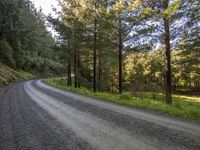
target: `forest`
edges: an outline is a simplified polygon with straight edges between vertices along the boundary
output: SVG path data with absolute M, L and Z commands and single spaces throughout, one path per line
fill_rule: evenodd
M 0 63 L 8 66 L 14 69 L 20 69 L 35 74 L 39 77 L 67 76 L 66 86 L 73 86 L 76 88 L 87 88 L 93 91 L 116 93 L 133 92 L 142 92 L 165 93 L 164 101 L 168 104 L 172 104 L 172 93 L 195 94 L 199 94 L 200 88 L 200 1 L 196 0 L 63 0 L 59 1 L 61 11 L 54 9 L 56 15 L 51 15 L 45 16 L 41 10 L 37 10 L 32 2 L 28 0 L 0 0 Z M 46 29 L 49 27 L 56 31 L 57 36 L 53 37 L 51 33 Z
M 56 43 L 50 32 L 47 31 L 47 27 L 45 23 L 45 17 L 42 12 L 42 10 L 36 10 L 33 3 L 31 1 L 21 0 L 1 0 L 0 3 L 0 62 L 10 67 L 27 71 L 36 74 L 43 74 L 47 73 L 49 74 L 53 73 L 53 74 L 62 72 L 63 66 L 59 61 L 56 53 L 54 49 Z

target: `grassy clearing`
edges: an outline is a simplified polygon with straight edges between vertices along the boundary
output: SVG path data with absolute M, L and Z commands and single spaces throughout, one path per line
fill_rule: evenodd
M 161 100 L 158 100 L 160 95 L 160 98 L 162 99 L 163 95 L 160 94 L 152 95 L 152 93 L 144 93 L 142 97 L 143 98 L 138 98 L 138 96 L 134 93 L 127 92 L 127 93 L 120 94 L 116 94 L 104 92 L 98 92 L 94 93 L 90 90 L 85 88 L 79 88 L 81 89 L 66 86 L 66 80 L 58 78 L 53 78 L 55 79 L 49 79 L 45 80 L 45 83 L 58 88 L 70 91 L 88 96 L 89 96 L 101 99 L 107 101 L 109 101 L 124 105 L 131 106 L 159 111 L 159 112 L 163 112 L 168 114 L 177 116 L 193 120 L 200 120 L 200 103 L 197 102 L 187 101 L 186 102 L 187 98 L 178 96 L 178 98 L 176 94 L 174 97 L 173 95 L 174 99 L 173 105 L 168 105 L 166 104 Z M 152 99 L 156 96 L 157 96 L 156 99 Z
M 14 70 L 4 65 L 0 64 L 0 87 L 3 87 L 9 84 L 10 83 L 21 80 L 25 80 L 33 78 L 33 75 L 29 73 L 19 70 Z

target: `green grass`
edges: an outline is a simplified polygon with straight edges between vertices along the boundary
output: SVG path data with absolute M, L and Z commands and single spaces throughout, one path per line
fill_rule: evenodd
M 15 70 L 7 66 L 0 64 L 0 87 L 3 87 L 13 82 L 14 82 L 22 80 L 32 79 L 33 77 L 33 75 L 29 73 L 25 72 L 21 70 Z
M 162 100 L 163 95 L 161 94 L 156 94 L 157 98 L 155 99 L 152 98 L 156 96 L 154 94 L 152 97 L 152 93 L 144 93 L 142 97 L 144 98 L 139 98 L 137 94 L 128 92 L 121 94 L 116 94 L 105 92 L 98 92 L 94 93 L 90 90 L 86 88 L 78 88 L 70 87 L 66 86 L 66 81 L 63 77 L 62 79 L 58 78 L 53 78 L 55 79 L 49 79 L 45 80 L 45 83 L 52 86 L 62 89 L 81 94 L 101 99 L 107 101 L 113 102 L 124 105 L 137 107 L 142 108 L 149 109 L 177 116 L 193 120 L 200 120 L 200 103 L 196 102 L 188 101 L 184 98 L 173 96 L 174 100 L 172 105 L 168 105 L 166 104 L 161 100 L 159 100 L 159 95 Z

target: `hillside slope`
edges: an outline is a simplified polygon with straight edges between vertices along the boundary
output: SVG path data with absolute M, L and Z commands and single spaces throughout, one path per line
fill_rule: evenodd
M 34 77 L 32 74 L 19 70 L 15 70 L 9 67 L 2 64 L 0 64 L 0 87 L 3 87 L 13 82 L 16 82 L 17 81 L 30 79 Z

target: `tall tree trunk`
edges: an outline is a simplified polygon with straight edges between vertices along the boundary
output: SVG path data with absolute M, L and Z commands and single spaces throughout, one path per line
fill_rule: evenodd
M 119 82 L 119 93 L 122 93 L 123 92 L 122 89 L 123 91 L 122 87 L 123 89 L 122 84 L 122 77 L 123 69 L 122 64 L 123 60 L 122 55 L 123 46 L 122 35 L 122 20 L 120 15 L 119 17 L 119 29 L 118 34 L 119 38 L 118 41 L 119 39 L 118 47 L 119 45 L 118 49 L 119 53 L 118 51 L 119 55 L 119 80 L 118 78 Z
M 77 54 L 75 52 L 74 57 L 74 85 L 76 89 L 78 85 L 77 84 Z
M 72 85 L 72 81 L 71 72 L 71 62 L 69 58 L 68 63 L 68 72 L 67 85 L 70 86 Z
M 96 92 L 96 69 L 97 59 L 96 61 L 97 57 L 96 47 L 97 35 L 97 20 L 95 16 L 94 25 L 94 41 L 93 56 L 93 91 Z M 95 3 L 95 9 L 96 7 L 97 3 L 96 5 Z
M 169 28 L 170 28 L 169 22 L 169 18 L 168 14 L 165 14 L 163 18 L 164 20 L 164 25 L 165 29 L 164 36 L 165 52 L 166 66 L 166 78 L 165 82 L 166 90 L 166 103 L 168 104 L 172 104 L 172 84 L 171 67 L 171 60 L 170 43 L 170 32 Z M 163 8 L 164 12 L 168 7 L 169 3 L 169 0 L 163 0 Z
M 97 77 L 99 77 L 99 81 L 102 80 L 102 67 L 100 53 L 99 56 L 99 70 L 98 68 L 99 72 L 99 76 Z
M 77 70 L 78 74 L 78 88 L 82 87 L 81 86 L 80 81 L 80 74 L 81 76 L 80 71 L 80 55 L 79 52 L 77 58 L 78 56 L 77 60 L 78 58 L 77 64 L 78 72 Z

